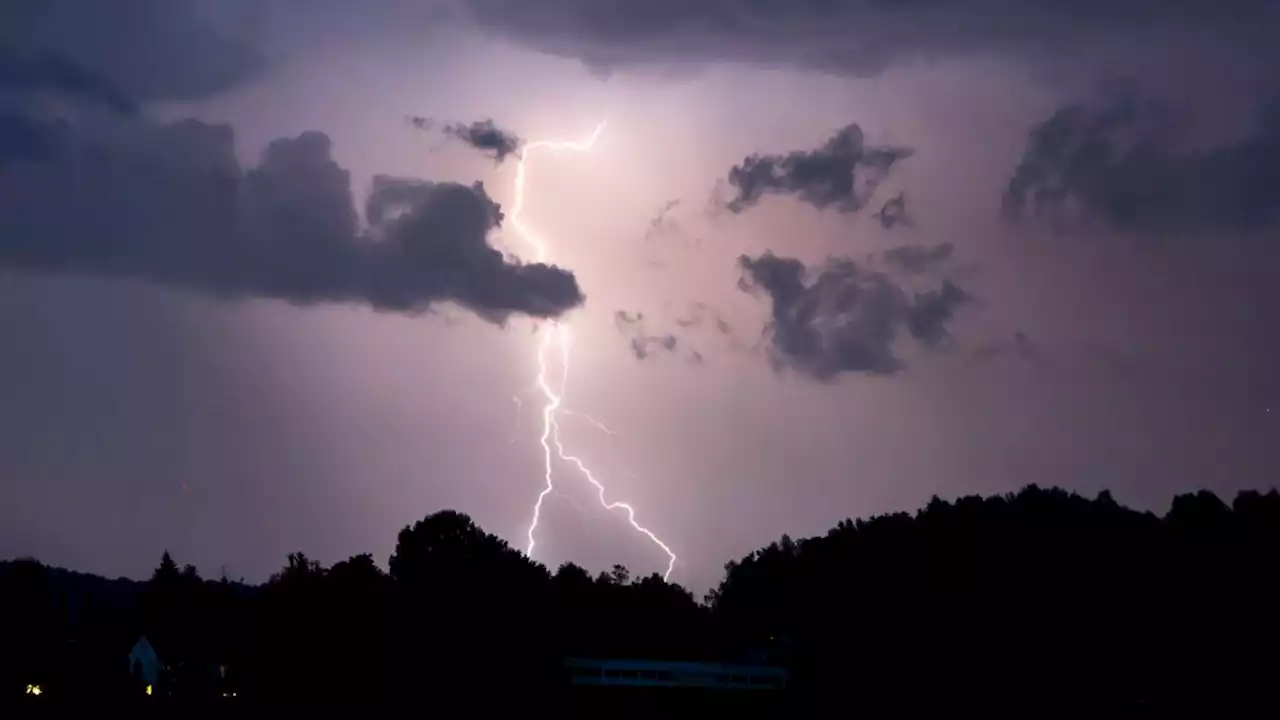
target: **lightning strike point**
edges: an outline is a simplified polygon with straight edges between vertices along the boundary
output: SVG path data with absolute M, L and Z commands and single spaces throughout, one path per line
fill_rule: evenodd
M 553 478 L 553 456 L 574 466 L 588 483 L 596 489 L 599 502 L 608 511 L 623 510 L 632 528 L 662 549 L 668 557 L 668 565 L 663 577 L 668 579 L 678 558 L 653 532 L 637 523 L 635 509 L 629 503 L 607 500 L 605 487 L 594 475 L 579 456 L 568 454 L 560 437 L 557 417 L 563 410 L 563 396 L 569 373 L 571 339 L 568 326 L 552 320 L 547 326 L 537 331 L 540 335 L 536 355 L 537 376 L 535 382 L 545 401 L 542 411 L 542 431 L 539 438 L 544 458 L 544 484 L 534 504 L 531 523 L 528 528 L 526 555 L 532 559 L 536 544 L 536 534 L 544 501 L 555 489 Z M 590 149 L 606 126 L 603 120 L 586 140 L 575 142 L 536 141 L 527 144 L 520 153 L 515 175 L 513 205 L 510 217 L 511 224 L 534 250 L 536 262 L 546 262 L 548 246 L 521 222 L 521 215 L 524 207 L 527 176 L 527 162 L 533 151 L 542 149 L 586 151 Z M 548 381 L 548 354 L 553 344 L 558 345 L 561 355 L 562 375 L 559 392 Z M 608 433 L 613 434 L 605 425 L 587 418 Z

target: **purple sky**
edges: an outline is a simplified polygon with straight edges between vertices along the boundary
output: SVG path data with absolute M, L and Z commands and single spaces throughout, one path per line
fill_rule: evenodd
M 1280 111 L 1269 76 L 1280 19 L 1274 3 L 1130 0 L 1073 4 L 950 0 L 918 9 L 863 0 L 783 0 L 746 4 L 607 0 L 504 0 L 230 3 L 124 0 L 108 18 L 95 3 L 59 0 L 0 9 L 0 494 L 0 552 L 106 574 L 145 575 L 165 548 L 208 573 L 262 580 L 298 548 L 326 563 L 368 550 L 384 562 L 399 527 L 436 510 L 455 507 L 521 548 L 542 478 L 534 316 L 563 310 L 575 340 L 562 437 L 679 557 L 672 579 L 701 591 L 719 580 L 722 564 L 778 537 L 819 533 L 845 517 L 916 508 L 930 498 L 1055 484 L 1162 512 L 1175 492 L 1270 487 L 1280 475 L 1279 303 Z M 538 534 L 538 560 L 662 572 L 666 555 L 597 503 L 572 468 L 558 463 Z M 510 213 L 517 158 L 500 163 L 439 129 L 487 118 L 525 140 L 577 140 L 609 121 L 590 152 L 533 154 L 522 221 L 547 242 L 552 268 L 498 262 L 482 242 L 533 260 L 509 219 L 485 235 L 485 196 Z M 854 190 L 822 183 L 843 164 L 787 165 L 854 123 L 864 135 Z M 373 222 L 364 205 L 379 175 L 432 181 L 378 186 L 423 198 L 424 223 Z M 776 163 L 759 200 L 730 212 L 731 170 L 753 155 Z M 909 220 L 884 228 L 875 212 L 901 191 Z M 216 129 L 164 126 L 187 117 L 231 127 L 235 158 Z M 953 308 L 928 302 L 947 280 L 964 293 Z M 311 130 L 327 135 L 333 166 L 316 139 L 266 146 Z M 638 358 L 633 338 L 675 338 Z M 885 169 L 870 151 L 911 149 Z M 934 258 L 911 273 L 893 257 Z M 644 315 L 641 325 L 616 322 L 617 311 Z M 432 118 L 434 130 L 414 129 L 410 117 Z

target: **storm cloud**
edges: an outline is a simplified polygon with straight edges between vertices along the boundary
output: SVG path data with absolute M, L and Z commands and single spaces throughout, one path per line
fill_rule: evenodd
M 30 100 L 45 95 L 59 95 L 101 106 L 121 114 L 134 114 L 137 110 L 136 103 L 109 80 L 59 55 L 49 53 L 25 54 L 0 46 L 0 96 L 8 96 L 10 102 Z
M 478 150 L 492 152 L 495 160 L 500 163 L 508 156 L 518 151 L 522 143 L 521 139 L 514 133 L 497 127 L 492 119 L 485 119 L 466 124 L 455 123 L 446 125 L 442 130 L 446 135 L 462 141 Z
M 471 22 L 537 50 L 577 58 L 599 69 L 637 65 L 736 62 L 799 67 L 855 76 L 873 76 L 896 64 L 934 58 L 997 56 L 1049 62 L 1067 52 L 1138 36 L 1159 37 L 1187 30 L 1275 56 L 1273 39 L 1280 21 L 1277 5 L 1269 0 L 1192 0 L 1174 3 L 1151 0 L 1088 0 L 1066 4 L 1049 0 L 943 0 L 929 3 L 864 0 L 758 0 L 754 2 L 691 2 L 682 0 L 546 0 L 535 4 L 520 0 L 463 0 Z
M 22 113 L 0 112 L 0 169 L 11 162 L 41 160 L 49 157 L 54 153 L 67 129 L 66 123 L 53 120 L 42 120 Z
M 833 258 L 812 269 L 798 259 L 767 253 L 756 257 L 742 255 L 738 261 L 743 273 L 739 289 L 763 295 L 771 303 L 771 315 L 765 329 L 771 361 L 777 370 L 788 369 L 815 380 L 829 381 L 849 372 L 881 376 L 896 374 L 906 367 L 895 347 L 903 333 L 927 348 L 941 348 L 950 338 L 949 328 L 958 308 L 970 298 L 963 290 L 945 279 L 938 289 L 913 293 L 889 275 L 845 258 Z
M 863 132 L 857 124 L 850 124 L 840 130 L 818 149 L 793 151 L 783 154 L 753 154 L 731 168 L 728 175 L 728 182 L 736 194 L 724 204 L 732 213 L 740 213 L 754 206 L 767 194 L 790 195 L 818 209 L 833 208 L 842 213 L 856 212 L 864 207 L 894 165 L 912 154 L 910 149 L 893 147 L 870 147 L 866 145 Z
M 1190 146 L 1178 131 L 1168 105 L 1130 90 L 1108 93 L 1095 102 L 1072 104 L 1061 108 L 1031 131 L 1024 155 L 1008 183 L 1003 200 L 1004 212 L 1011 218 L 1038 218 L 1059 224 L 1098 220 L 1116 229 L 1132 231 L 1182 231 L 1258 228 L 1280 220 L 1280 94 L 1260 104 L 1253 133 L 1235 142 L 1206 149 Z
M 123 96 L 138 102 L 196 100 L 233 88 L 259 75 L 266 65 L 260 49 L 208 18 L 196 0 L 126 0 L 104 3 L 75 0 L 11 0 L 0 4 L 0 45 L 11 53 L 53 59 L 42 71 L 62 75 L 62 81 L 75 80 L 65 73 L 67 68 L 93 68 L 94 81 L 114 88 Z
M 139 120 L 98 127 L 65 128 L 49 138 L 44 152 L 0 168 L 0 265 L 29 270 L 140 279 L 224 296 L 259 296 L 298 303 L 352 302 L 392 311 L 424 311 L 439 303 L 453 302 L 497 323 L 514 313 L 543 317 L 555 317 L 584 302 L 574 275 L 554 266 L 510 261 L 488 243 L 488 234 L 502 223 L 503 213 L 482 186 L 377 176 L 366 206 L 367 228 L 362 228 L 352 195 L 349 173 L 332 159 L 330 138 L 314 131 L 272 141 L 256 166 L 242 170 L 235 157 L 232 128 L 191 120 L 168 124 Z

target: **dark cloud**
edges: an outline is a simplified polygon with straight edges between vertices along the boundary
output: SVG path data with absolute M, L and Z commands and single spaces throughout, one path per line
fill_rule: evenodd
M 523 0 L 462 0 L 473 22 L 538 50 L 578 58 L 598 68 L 643 64 L 744 62 L 788 65 L 859 76 L 876 75 L 893 64 L 941 57 L 1002 56 L 1047 61 L 1090 45 L 1186 29 L 1271 54 L 1278 25 L 1276 4 L 1270 0 L 1185 0 L 1177 3 L 1154 0 L 1084 0 L 1072 4 L 1045 0 L 939 0 L 931 2 L 886 2 L 879 0 L 756 0 L 752 2 L 696 2 L 688 0 L 546 0 L 534 4 Z
M 13 162 L 47 160 L 55 156 L 68 138 L 71 126 L 67 116 L 73 114 L 92 116 L 96 110 L 120 116 L 134 116 L 138 109 L 133 100 L 106 78 L 61 56 L 49 53 L 28 53 L 0 45 L 0 167 Z
M 117 113 L 132 114 L 138 111 L 135 102 L 110 81 L 64 57 L 48 53 L 27 55 L 0 46 L 0 95 L 9 95 L 11 100 L 50 94 L 67 96 L 74 100 L 102 106 Z
M 846 372 L 890 376 L 906 367 L 894 348 L 902 330 L 928 348 L 941 347 L 950 336 L 948 329 L 958 307 L 968 300 L 968 295 L 948 280 L 939 289 L 914 294 L 895 282 L 888 274 L 873 270 L 845 258 L 832 258 L 814 271 L 799 260 L 766 253 L 757 257 L 741 256 L 738 261 L 744 273 L 739 285 L 742 290 L 765 294 L 772 304 L 771 319 L 765 331 L 775 369 L 789 368 L 816 380 L 831 380 Z
M 424 131 L 429 131 L 434 127 L 435 122 L 432 118 L 415 115 L 411 115 L 406 118 L 409 123 L 416 129 Z
M 522 144 L 521 139 L 513 133 L 497 127 L 491 118 L 466 124 L 449 124 L 442 129 L 445 134 L 460 140 L 481 151 L 492 151 L 496 161 L 500 163 L 509 155 L 517 152 Z
M 909 149 L 892 147 L 867 147 L 860 126 L 851 124 L 840 130 L 819 148 L 774 155 L 752 155 L 730 169 L 727 181 L 736 194 L 724 206 L 730 211 L 738 214 L 755 205 L 766 194 L 792 195 L 818 209 L 834 208 L 840 212 L 855 212 L 863 208 L 895 163 L 911 154 Z
M 1109 93 L 1097 102 L 1063 107 L 1032 130 L 1022 159 L 1006 188 L 1003 210 L 1011 218 L 1030 216 L 1062 223 L 1095 219 L 1122 230 L 1184 231 L 1255 228 L 1273 223 L 1280 217 L 1280 94 L 1261 105 L 1253 133 L 1232 144 L 1206 149 L 1192 147 L 1179 136 L 1176 119 L 1167 105 L 1129 90 Z
M 497 203 L 490 199 L 480 183 L 469 186 L 376 176 L 366 215 L 383 243 L 391 243 L 382 262 L 376 264 L 376 286 L 398 290 L 397 294 L 387 296 L 382 304 L 393 308 L 412 309 L 431 297 L 456 302 L 491 320 L 501 321 L 512 312 L 551 318 L 583 303 L 584 298 L 571 272 L 550 265 L 507 261 L 501 252 L 487 244 L 488 233 L 499 226 L 503 216 Z
M 489 232 L 499 226 L 503 213 L 482 187 L 377 176 L 365 210 L 370 228 L 362 232 L 352 196 L 349 173 L 331 158 L 329 137 L 315 131 L 270 143 L 257 166 L 242 171 L 234 155 L 232 129 L 191 120 L 163 125 L 140 120 L 65 131 L 47 157 L 0 168 L 0 264 L 40 271 L 142 279 L 227 296 L 261 296 L 301 303 L 328 301 L 361 303 L 387 310 L 414 311 L 453 301 L 496 323 L 514 312 L 549 318 L 582 303 L 583 298 L 573 274 L 550 265 L 509 262 L 487 242 Z
M 950 280 L 944 280 L 938 289 L 915 293 L 906 310 L 906 326 L 911 335 L 926 346 L 934 348 L 944 345 L 952 339 L 949 328 L 959 307 L 970 299 L 969 295 Z
M 44 160 L 50 158 L 57 150 L 67 129 L 66 123 L 55 120 L 40 119 L 23 113 L 3 112 L 0 116 L 0 169 L 11 162 Z
M 203 14 L 196 0 L 119 0 L 112 2 L 88 2 L 81 0 L 8 0 L 0 5 L 0 46 L 20 55 L 55 58 L 53 72 L 64 73 L 62 80 L 67 82 L 66 68 L 94 68 L 95 83 L 109 84 L 124 96 L 142 102 L 157 100 L 191 100 L 213 95 L 245 82 L 260 72 L 265 62 L 256 47 L 220 28 Z
M 910 227 L 913 223 L 907 211 L 904 191 L 896 196 L 887 200 L 876 214 L 876 218 L 883 228 L 887 230 L 899 225 Z
M 941 243 L 934 245 L 904 245 L 885 250 L 882 255 L 886 264 L 897 271 L 908 274 L 925 274 L 938 269 L 949 261 L 953 257 L 954 247 L 952 243 Z
M 615 311 L 615 325 L 621 333 L 628 338 L 633 355 L 638 359 L 643 360 L 652 356 L 656 353 L 677 354 L 681 355 L 690 362 L 699 363 L 703 360 L 702 354 L 671 332 L 654 334 L 646 330 L 646 319 L 642 312 Z

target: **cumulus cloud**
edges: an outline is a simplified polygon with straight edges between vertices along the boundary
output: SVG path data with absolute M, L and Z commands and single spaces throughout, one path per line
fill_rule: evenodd
M 1048 60 L 1093 44 L 1124 40 L 1135 35 L 1158 36 L 1171 30 L 1198 32 L 1209 38 L 1228 38 L 1236 47 L 1248 45 L 1273 56 L 1279 13 L 1271 0 L 1187 0 L 1175 3 L 1152 0 L 1083 0 L 1071 4 L 1047 0 L 940 0 L 926 3 L 867 0 L 756 0 L 752 2 L 704 2 L 669 0 L 461 0 L 472 22 L 538 50 L 578 58 L 598 68 L 644 64 L 741 62 L 788 65 L 858 76 L 872 76 L 897 63 L 941 57 L 1002 56 Z
M 906 368 L 895 347 L 902 333 L 928 348 L 942 347 L 950 337 L 949 327 L 957 310 L 970 296 L 948 280 L 937 289 L 920 293 L 910 291 L 887 274 L 843 258 L 832 258 L 813 270 L 797 259 L 766 253 L 756 257 L 743 255 L 738 260 L 743 273 L 739 283 L 740 289 L 767 297 L 771 305 L 771 318 L 764 330 L 775 369 L 790 369 L 815 380 L 828 381 L 848 372 L 883 376 L 894 374 Z
M 265 64 L 261 53 L 252 44 L 233 35 L 203 14 L 197 0 L 121 0 L 117 2 L 85 2 L 81 0 L 12 0 L 0 4 L 0 45 L 13 54 L 54 59 L 55 66 L 44 65 L 44 72 L 65 73 L 66 68 L 94 68 L 93 76 L 116 89 L 125 97 L 142 102 L 157 100 L 193 100 L 225 91 L 257 75 Z M 73 80 L 64 73 L 62 81 Z
M 1004 211 L 1010 218 L 1031 217 L 1062 223 L 1097 220 L 1121 230 L 1175 230 L 1246 229 L 1269 225 L 1280 219 L 1280 94 L 1260 106 L 1255 129 L 1249 136 L 1231 144 L 1207 149 L 1190 147 L 1178 134 L 1168 105 L 1128 90 L 1108 94 L 1095 102 L 1074 104 L 1061 108 L 1031 131 L 1024 155 L 1008 183 L 1003 199 Z
M 462 141 L 480 151 L 491 151 L 496 161 L 500 163 L 509 155 L 517 152 L 522 144 L 521 139 L 514 133 L 497 127 L 492 119 L 485 119 L 466 124 L 456 123 L 447 125 L 442 129 L 446 135 Z
M 242 169 L 234 156 L 232 128 L 190 120 L 164 125 L 141 119 L 104 126 L 72 127 L 51 136 L 44 153 L 0 167 L 0 264 L 30 270 L 141 279 L 226 296 L 259 296 L 301 303 L 327 301 L 360 303 L 393 311 L 422 311 L 441 303 L 457 303 L 496 323 L 515 313 L 550 318 L 584 302 L 574 275 L 554 266 L 509 261 L 488 243 L 488 234 L 502 222 L 502 212 L 482 186 L 386 177 L 375 178 L 365 211 L 369 227 L 362 229 L 352 196 L 349 173 L 332 159 L 330 138 L 316 131 L 271 142 L 254 168 Z
M 863 132 L 857 124 L 850 124 L 840 130 L 818 149 L 793 151 L 783 154 L 757 154 L 749 156 L 729 170 L 728 183 L 736 194 L 724 204 L 730 212 L 739 213 L 755 206 L 765 194 L 791 195 L 818 209 L 832 208 L 845 213 L 855 212 L 863 208 L 894 165 L 911 154 L 911 150 L 894 147 L 868 147 L 864 140 Z

